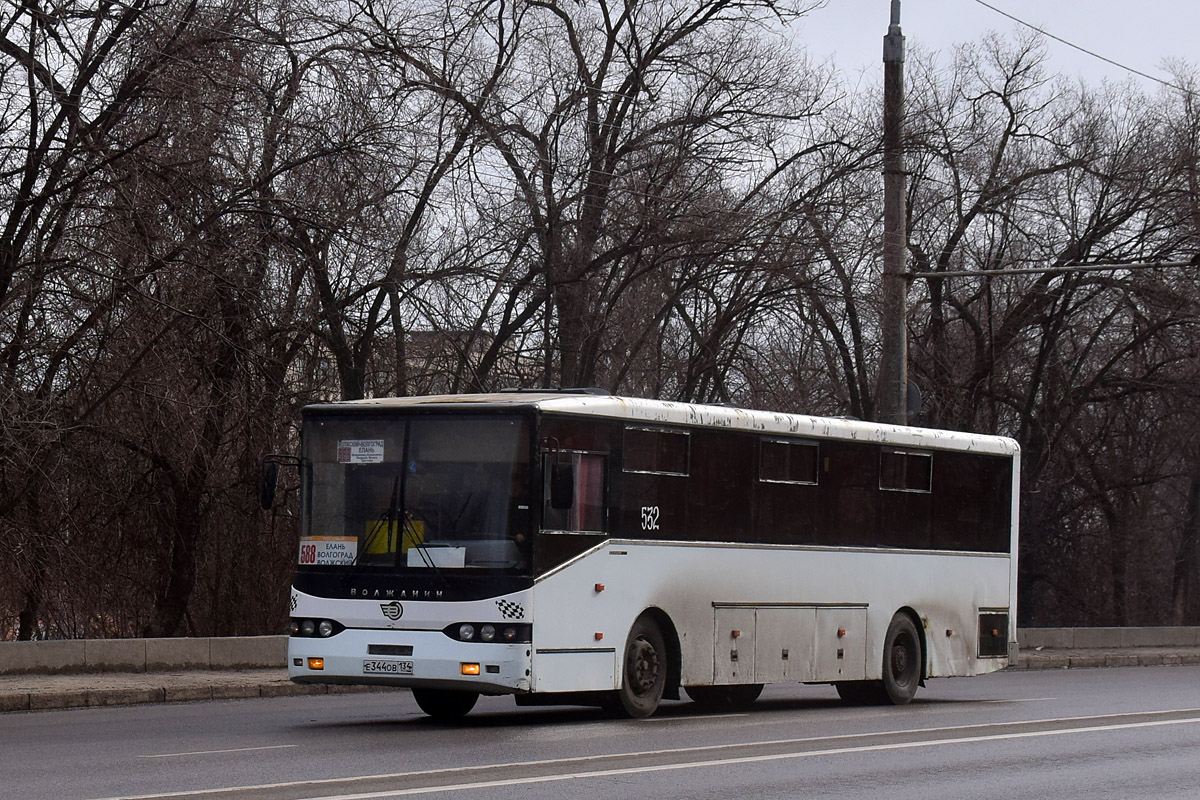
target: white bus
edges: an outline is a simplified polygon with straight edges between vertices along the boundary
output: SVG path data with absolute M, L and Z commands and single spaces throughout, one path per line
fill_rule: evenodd
M 1015 653 L 1019 448 L 1012 439 L 848 420 L 618 397 L 588 389 L 379 399 L 311 405 L 303 410 L 299 558 L 290 600 L 289 677 L 297 683 L 372 684 L 408 687 L 425 713 L 445 719 L 467 714 L 480 695 L 513 694 L 518 704 L 594 704 L 637 718 L 652 715 L 664 697 L 721 707 L 752 703 L 766 683 L 832 683 L 847 703 L 907 703 L 927 677 L 977 675 L 1004 668 Z

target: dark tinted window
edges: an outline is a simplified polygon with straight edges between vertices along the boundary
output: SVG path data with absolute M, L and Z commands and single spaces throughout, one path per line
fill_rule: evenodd
M 626 428 L 624 434 L 624 470 L 628 472 L 639 472 L 684 475 L 688 475 L 689 451 L 689 437 L 687 433 L 640 428 Z
M 931 490 L 932 458 L 930 454 L 885 449 L 881 451 L 879 487 L 886 490 L 928 492 Z
M 689 536 L 711 541 L 745 541 L 752 538 L 756 441 L 753 437 L 727 431 L 697 429 L 691 433 L 690 445 L 694 454 L 687 483 L 688 510 L 687 515 L 687 531 Z M 683 481 L 677 478 L 665 478 L 662 483 L 675 482 L 676 490 Z
M 772 483 L 813 484 L 818 483 L 818 446 L 814 443 L 797 443 L 763 440 L 760 445 L 759 480 Z
M 877 536 L 878 466 L 879 462 L 878 447 L 870 445 L 838 441 L 822 442 L 821 459 L 820 511 L 822 522 L 818 535 L 818 543 L 836 546 L 877 546 L 879 542 Z
M 995 552 L 1007 552 L 1010 544 L 1012 462 L 1010 458 L 962 453 L 938 452 L 938 465 L 933 497 L 933 547 L 937 549 Z

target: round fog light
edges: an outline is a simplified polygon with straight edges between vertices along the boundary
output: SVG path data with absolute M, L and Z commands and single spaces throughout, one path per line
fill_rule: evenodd
M 516 636 L 516 629 L 512 626 L 503 628 L 502 634 L 503 638 L 507 641 L 511 641 L 515 640 Z
M 300 633 L 300 625 L 298 621 L 293 619 L 290 622 L 289 630 L 290 628 L 290 634 L 294 636 Z
M 317 627 L 318 634 L 322 637 L 330 637 L 333 633 L 334 627 L 332 622 L 328 620 L 322 620 Z
M 314 635 L 316 624 L 311 620 L 304 620 L 300 626 L 300 631 L 302 635 L 310 637 Z
M 462 624 L 459 629 L 459 638 L 464 641 L 469 641 L 474 638 L 475 632 L 474 626 L 470 624 Z
M 490 642 L 495 639 L 496 632 L 495 627 L 489 624 L 484 624 L 480 630 L 480 636 L 483 641 Z

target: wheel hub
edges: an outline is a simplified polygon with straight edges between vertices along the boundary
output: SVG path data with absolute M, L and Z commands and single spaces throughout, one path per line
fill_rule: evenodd
M 645 695 L 654 689 L 659 673 L 659 661 L 657 652 L 651 644 L 643 639 L 638 639 L 631 649 L 629 662 L 630 684 L 632 689 L 639 695 Z
M 896 677 L 902 677 L 908 672 L 910 661 L 910 652 L 907 643 L 897 641 L 891 649 L 891 660 L 892 674 Z

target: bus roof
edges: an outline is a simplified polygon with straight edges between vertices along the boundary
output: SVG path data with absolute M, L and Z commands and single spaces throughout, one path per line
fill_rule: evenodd
M 839 417 L 821 417 L 799 414 L 756 410 L 720 405 L 709 405 L 618 396 L 589 391 L 520 390 L 491 393 L 377 398 L 309 405 L 303 411 L 323 413 L 446 409 L 480 411 L 489 406 L 497 409 L 535 408 L 543 413 L 603 417 L 645 424 L 717 428 L 767 434 L 872 442 L 896 446 L 966 451 L 1012 456 L 1020 452 L 1018 442 L 1007 437 L 938 429 L 890 425 Z

